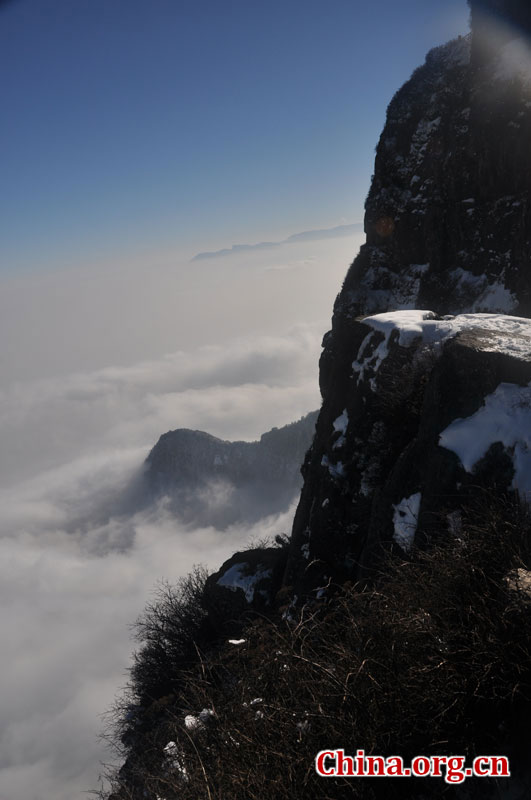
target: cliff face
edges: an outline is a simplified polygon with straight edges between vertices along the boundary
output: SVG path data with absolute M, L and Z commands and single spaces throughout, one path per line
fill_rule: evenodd
M 463 417 L 481 439 L 481 421 L 497 408 L 497 428 L 508 407 L 529 407 L 531 324 L 504 315 L 531 316 L 531 153 L 531 61 L 529 45 L 520 28 L 508 26 L 508 20 L 527 21 L 522 4 L 502 4 L 503 26 L 495 29 L 493 7 L 487 18 L 473 3 L 474 33 L 434 50 L 392 100 L 377 150 L 374 176 L 366 204 L 366 242 L 349 271 L 334 307 L 332 330 L 325 336 L 319 376 L 323 401 L 313 446 L 303 468 L 305 481 L 295 521 L 285 583 L 297 593 L 320 589 L 330 580 L 362 577 L 376 564 L 382 543 L 407 550 L 413 540 L 449 532 L 474 486 L 496 486 L 501 489 L 531 490 L 514 461 L 515 452 L 527 452 L 527 435 L 520 424 L 520 436 L 491 435 L 485 447 L 472 455 L 443 445 L 444 432 Z M 432 311 L 407 313 L 414 308 Z M 382 312 L 399 311 L 390 317 Z
M 476 67 L 470 63 L 471 37 L 462 38 L 429 53 L 425 63 L 400 90 L 390 104 L 386 124 L 377 148 L 374 179 L 366 203 L 365 228 L 368 240 L 349 271 L 334 310 L 333 336 L 327 340 L 327 352 L 332 355 L 342 319 L 369 313 L 404 308 L 430 308 L 441 314 L 477 311 L 515 313 L 527 316 L 531 310 L 530 288 L 528 275 L 531 253 L 529 190 L 531 167 L 528 145 L 531 129 L 531 72 L 527 73 L 527 46 L 522 38 L 512 39 L 494 53 L 490 60 Z
M 503 315 L 472 314 L 442 319 L 431 312 L 399 311 L 352 321 L 345 361 L 329 378 L 333 388 L 323 404 L 313 447 L 305 464 L 305 483 L 296 517 L 286 581 L 298 594 L 319 591 L 329 582 L 364 577 L 377 565 L 383 549 L 407 553 L 413 544 L 422 546 L 425 540 L 458 533 L 461 510 L 481 487 L 526 492 L 531 490 L 529 450 L 531 443 L 531 320 Z

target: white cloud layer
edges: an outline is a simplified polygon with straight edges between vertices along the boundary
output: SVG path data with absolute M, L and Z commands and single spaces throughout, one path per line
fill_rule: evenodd
M 86 454 L 151 444 L 165 431 L 178 427 L 208 428 L 209 432 L 227 438 L 253 438 L 272 425 L 287 423 L 318 404 L 316 366 L 323 324 L 304 325 L 300 323 L 282 336 L 259 336 L 252 339 L 239 339 L 186 352 L 180 352 L 125 367 L 110 367 L 87 373 L 75 373 L 54 378 L 14 383 L 0 393 L 0 435 L 5 456 L 0 467 L 0 479 L 5 485 Z
M 146 455 L 161 433 L 181 426 L 202 429 L 224 438 L 254 438 L 274 425 L 286 424 L 319 405 L 317 365 L 321 337 L 328 325 L 333 299 L 358 241 L 335 242 L 292 245 L 293 263 L 283 263 L 279 255 L 261 254 L 215 267 L 175 267 L 170 261 L 148 271 L 138 265 L 9 279 L 0 294 L 0 334 L 6 343 L 0 392 L 0 675 L 0 797 L 12 800 L 71 800 L 97 785 L 99 762 L 106 755 L 97 735 L 103 726 L 100 718 L 125 680 L 130 651 L 129 626 L 139 614 L 159 578 L 175 580 L 198 562 L 215 569 L 234 551 L 255 538 L 289 531 L 291 514 L 266 519 L 252 529 L 235 526 L 221 533 L 211 528 L 189 530 L 179 525 L 163 502 L 141 511 L 135 503 L 136 484 Z
M 98 763 L 109 756 L 96 736 L 103 726 L 100 717 L 126 679 L 124 675 L 132 645 L 128 638 L 128 627 L 142 609 L 156 582 L 163 577 L 184 575 L 198 562 L 215 568 L 237 548 L 245 546 L 254 535 L 274 534 L 287 530 L 290 516 L 266 519 L 254 530 L 234 528 L 222 533 L 209 529 L 181 531 L 162 505 L 147 512 L 109 521 L 80 536 L 49 529 L 41 535 L 30 533 L 0 539 L 0 597 L 2 624 L 2 667 L 0 678 L 2 713 L 0 720 L 0 783 L 3 797 L 13 800 L 71 800 L 85 789 L 96 788 Z M 102 542 L 121 542 L 127 537 L 134 543 L 128 551 L 112 550 L 98 556 Z

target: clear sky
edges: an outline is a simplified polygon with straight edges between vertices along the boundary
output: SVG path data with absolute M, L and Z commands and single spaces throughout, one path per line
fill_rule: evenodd
M 297 231 L 359 221 L 370 179 L 375 146 L 390 98 L 431 47 L 467 30 L 468 12 L 465 0 L 267 0 L 13 0 L 0 4 L 1 127 L 0 269 L 6 272 L 84 264 L 103 259 L 124 258 L 163 249 L 191 255 L 197 251 L 289 235 Z

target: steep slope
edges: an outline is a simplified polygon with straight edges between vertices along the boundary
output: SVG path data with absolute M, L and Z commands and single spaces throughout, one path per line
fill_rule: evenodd
M 297 422 L 265 432 L 257 442 L 225 441 L 201 431 L 180 429 L 163 434 L 147 458 L 146 480 L 150 497 L 164 495 L 170 498 L 172 510 L 185 522 L 196 525 L 211 525 L 220 529 L 238 521 L 252 522 L 270 514 L 286 510 L 299 492 L 302 483 L 300 468 L 313 437 L 317 412 L 312 412 Z

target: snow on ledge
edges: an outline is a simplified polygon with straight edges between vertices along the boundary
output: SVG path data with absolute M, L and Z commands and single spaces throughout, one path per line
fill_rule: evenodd
M 464 331 L 484 331 L 486 335 L 481 344 L 481 350 L 489 352 L 501 352 L 514 357 L 527 360 L 531 358 L 531 320 L 497 313 L 470 313 L 438 319 L 433 312 L 426 310 L 402 310 L 365 317 L 362 322 L 373 330 L 382 334 L 384 338 L 373 353 L 367 356 L 365 354 L 372 337 L 372 332 L 367 335 L 360 346 L 356 360 L 352 365 L 354 372 L 358 374 L 358 381 L 363 379 L 365 371 L 368 367 L 376 374 L 382 362 L 387 358 L 390 338 L 393 331 L 398 331 L 398 344 L 403 347 L 409 347 L 417 342 L 427 345 L 435 345 L 440 344 Z M 376 387 L 374 376 L 370 381 L 373 391 Z
M 409 347 L 417 338 L 426 343 L 441 342 L 466 330 L 486 330 L 490 335 L 492 342 L 485 342 L 483 349 L 505 351 L 525 357 L 531 356 L 531 320 L 498 313 L 469 313 L 437 319 L 433 312 L 425 310 L 409 310 L 384 313 L 366 317 L 361 321 L 373 329 L 382 332 L 387 340 L 393 329 L 399 332 L 398 343 L 403 347 Z

